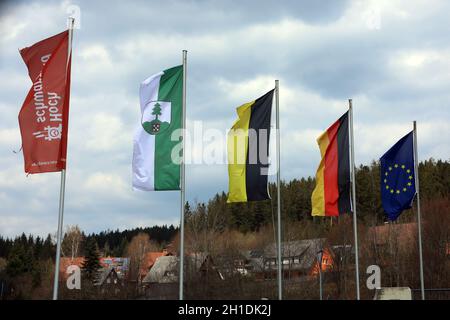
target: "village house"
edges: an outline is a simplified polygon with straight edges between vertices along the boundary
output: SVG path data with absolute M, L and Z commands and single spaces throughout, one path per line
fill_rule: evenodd
M 317 255 L 320 250 L 323 250 L 322 265 L 322 272 L 328 272 L 332 270 L 334 260 L 333 247 L 339 250 L 339 246 L 327 246 L 324 239 L 306 239 L 308 240 L 291 241 L 282 243 L 282 252 L 283 278 L 287 280 L 296 280 L 305 279 L 317 276 L 319 269 L 319 265 L 317 259 Z M 250 250 L 241 252 L 242 258 L 235 261 L 235 268 L 241 275 L 252 276 L 259 280 L 271 280 L 276 279 L 278 270 L 278 262 L 277 247 L 274 243 L 266 246 L 263 250 Z
M 98 278 L 94 285 L 100 288 L 100 292 L 104 294 L 106 293 L 111 296 L 117 296 L 121 291 L 124 287 L 124 279 L 119 276 L 114 267 L 108 267 L 103 269 L 99 273 Z
M 99 261 L 102 268 L 99 270 L 97 279 L 94 285 L 102 288 L 100 290 L 114 292 L 120 291 L 124 283 L 127 279 L 129 264 L 129 258 L 119 257 L 101 257 Z M 73 258 L 69 257 L 61 257 L 60 262 L 60 281 L 65 281 L 70 274 L 66 272 L 68 267 L 72 265 L 77 265 L 81 270 L 85 257 L 77 257 Z M 114 286 L 115 290 L 111 290 Z
M 303 279 L 315 275 L 314 270 L 317 263 L 317 255 L 320 250 L 324 250 L 324 256 L 322 260 L 322 270 L 327 271 L 332 266 L 332 258 L 327 248 L 325 248 L 325 239 L 306 239 L 308 240 L 291 241 L 282 243 L 282 253 L 283 279 L 290 280 Z M 264 279 L 276 279 L 278 266 L 277 253 L 277 246 L 274 244 L 269 244 L 264 250 Z
M 160 252 L 148 252 L 144 254 L 143 260 L 140 267 L 139 274 L 139 279 L 142 283 L 142 281 L 146 276 L 153 266 L 158 258 L 164 256 L 172 256 L 173 254 L 172 252 L 167 249 L 164 249 Z
M 145 298 L 150 299 L 160 300 L 167 299 L 176 299 L 178 290 L 179 261 L 178 257 L 172 256 L 159 256 L 147 274 L 142 281 L 142 283 L 145 293 Z
M 179 277 L 179 257 L 169 255 L 158 257 L 142 282 L 145 293 L 145 297 L 148 299 L 175 299 L 178 297 Z M 186 274 L 197 276 L 200 278 L 211 275 L 211 276 L 224 281 L 225 279 L 221 272 L 217 269 L 211 256 L 205 253 L 194 253 L 186 255 L 184 269 Z

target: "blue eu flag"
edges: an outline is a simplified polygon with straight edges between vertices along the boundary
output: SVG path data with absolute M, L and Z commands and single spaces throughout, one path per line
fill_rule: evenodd
M 416 191 L 415 187 L 413 145 L 413 132 L 411 132 L 401 139 L 380 158 L 381 168 L 381 191 L 382 205 L 390 221 L 396 220 L 402 211 L 411 207 Z

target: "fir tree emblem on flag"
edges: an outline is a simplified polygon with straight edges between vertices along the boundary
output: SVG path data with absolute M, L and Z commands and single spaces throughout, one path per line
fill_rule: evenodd
M 150 101 L 146 106 L 143 112 L 141 122 L 143 127 L 146 132 L 152 135 L 156 135 L 161 133 L 165 131 L 169 128 L 171 120 L 171 102 L 161 101 Z

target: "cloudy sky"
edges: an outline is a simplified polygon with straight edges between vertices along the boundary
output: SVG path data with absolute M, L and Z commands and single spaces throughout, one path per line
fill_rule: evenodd
M 314 139 L 347 109 L 349 97 L 354 103 L 356 162 L 366 164 L 382 155 L 386 149 L 412 128 L 412 120 L 418 120 L 419 159 L 450 159 L 450 25 L 448 19 L 450 2 L 445 0 L 309 1 L 245 1 L 167 0 L 162 1 L 27 1 L 1 2 L 0 11 L 0 235 L 12 236 L 23 232 L 43 235 L 56 232 L 57 224 L 60 175 L 55 173 L 26 176 L 23 171 L 23 156 L 12 152 L 20 148 L 21 142 L 17 116 L 31 83 L 18 49 L 65 30 L 67 16 L 74 13 L 79 24 L 74 32 L 67 182 L 64 225 L 78 224 L 86 232 L 179 223 L 179 192 L 134 192 L 131 188 L 132 136 L 140 117 L 138 94 L 139 83 L 152 74 L 181 63 L 181 50 L 188 50 L 187 116 L 188 130 L 192 132 L 195 125 L 224 134 L 236 118 L 235 108 L 262 95 L 273 87 L 275 78 L 280 80 L 281 164 L 282 180 L 314 175 L 319 161 L 319 151 Z M 190 202 L 205 201 L 218 192 L 227 190 L 227 165 L 202 163 L 187 165 L 187 198 Z M 187 153 L 198 161 L 206 151 L 221 145 L 205 137 L 194 141 Z

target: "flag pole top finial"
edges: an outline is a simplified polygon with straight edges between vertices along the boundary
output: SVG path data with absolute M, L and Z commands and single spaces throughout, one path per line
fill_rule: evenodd
M 74 24 L 75 18 L 71 16 L 70 16 L 66 19 L 68 19 L 69 29 L 74 29 Z

